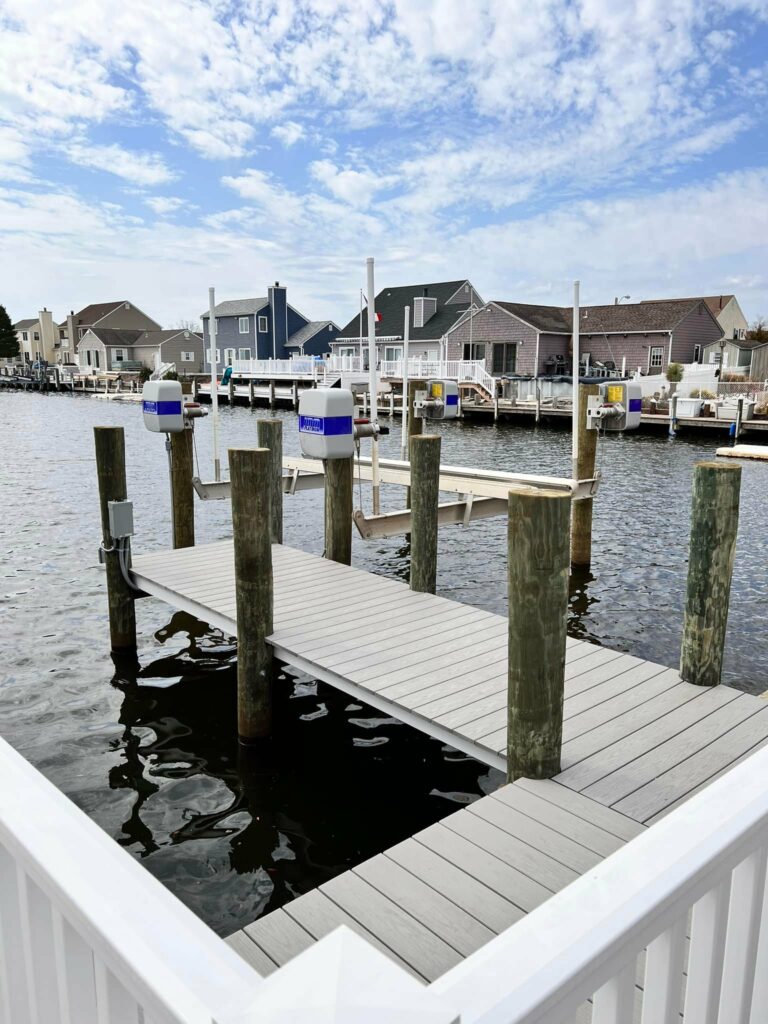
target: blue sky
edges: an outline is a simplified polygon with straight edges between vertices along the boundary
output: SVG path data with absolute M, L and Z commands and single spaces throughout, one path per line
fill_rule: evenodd
M 309 316 L 345 322 L 354 313 L 367 255 L 377 260 L 377 285 L 470 277 L 484 298 L 566 304 L 578 276 L 584 303 L 735 291 L 749 320 L 768 313 L 768 0 L 473 0 L 310 0 L 248 0 L 238 3 L 185 0 L 0 0 L 0 300 L 16 320 L 47 306 L 59 317 L 90 302 L 129 299 L 168 327 L 199 315 L 213 284 L 220 299 L 259 294 L 276 278 L 288 285 L 290 301 Z

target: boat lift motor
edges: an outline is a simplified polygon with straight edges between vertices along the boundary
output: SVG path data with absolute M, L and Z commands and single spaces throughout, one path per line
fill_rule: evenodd
M 302 453 L 309 457 L 325 460 L 347 458 L 355 454 L 357 441 L 365 437 L 373 437 L 389 433 L 389 429 L 367 419 L 355 419 L 355 399 L 351 390 L 332 388 L 318 388 L 305 390 L 299 397 L 299 436 Z
M 599 383 L 599 395 L 588 396 L 587 413 L 587 429 L 610 431 L 621 431 L 637 429 L 641 421 L 642 390 L 640 384 L 632 381 L 617 383 Z
M 416 392 L 414 403 L 414 414 L 418 417 L 433 420 L 441 420 L 457 418 L 459 414 L 459 389 L 456 381 L 444 380 L 427 380 L 426 385 L 426 390 Z
M 178 433 L 184 430 L 189 420 L 207 415 L 207 411 L 197 403 L 191 402 L 185 403 L 180 382 L 169 380 L 146 381 L 142 390 L 142 410 L 145 427 L 152 432 L 163 433 Z

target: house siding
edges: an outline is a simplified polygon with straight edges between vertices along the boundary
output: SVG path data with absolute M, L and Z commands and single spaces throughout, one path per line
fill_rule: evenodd
M 733 296 L 716 315 L 717 320 L 723 331 L 726 338 L 734 339 L 734 331 L 740 331 L 745 332 L 739 336 L 744 338 L 748 329 L 748 324 L 736 299 Z
M 87 367 L 96 368 L 95 353 L 98 353 L 99 363 L 97 368 L 101 371 L 108 369 L 107 360 L 107 351 L 105 346 L 99 339 L 92 335 L 90 337 L 86 335 L 81 341 L 78 350 L 78 362 L 81 367 Z M 90 352 L 90 364 L 87 358 Z
M 486 347 L 485 365 L 489 373 L 492 369 L 492 353 L 491 346 L 495 343 L 518 343 L 516 372 L 524 374 L 534 374 L 535 360 L 536 330 L 517 318 L 495 307 L 491 306 L 477 312 L 472 319 L 471 328 L 469 318 L 447 335 L 447 359 L 452 360 L 459 360 L 463 358 L 464 345 L 470 343 L 485 343 Z
M 271 313 L 271 324 L 274 343 L 274 357 L 278 359 L 288 358 L 289 354 L 285 347 L 289 332 L 288 319 L 287 295 L 286 287 L 276 285 L 268 289 L 269 304 Z
M 722 336 L 722 328 L 709 312 L 704 303 L 700 303 L 698 307 L 689 312 L 676 327 L 673 334 L 672 357 L 672 362 L 693 363 L 694 346 L 699 345 L 704 346 L 719 340 Z
M 167 340 L 160 347 L 162 363 L 175 363 L 177 373 L 199 373 L 204 370 L 203 341 L 198 337 L 191 334 L 186 338 L 183 333 L 178 336 Z M 193 362 L 181 362 L 181 352 L 194 352 L 195 358 Z
M 331 351 L 331 344 L 336 340 L 336 333 L 335 329 L 328 330 L 328 325 L 318 331 L 303 344 L 303 353 L 306 355 L 323 356 Z
M 587 351 L 590 355 L 590 363 L 599 363 L 613 362 L 619 371 L 625 358 L 626 368 L 628 374 L 640 368 L 643 373 L 648 373 L 651 348 L 662 347 L 662 369 L 667 366 L 669 353 L 669 332 L 629 332 L 625 334 L 593 334 L 581 333 L 580 338 L 580 352 L 583 356 Z

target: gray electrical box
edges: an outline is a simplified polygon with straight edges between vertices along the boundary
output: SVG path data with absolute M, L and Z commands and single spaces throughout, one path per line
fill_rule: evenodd
M 113 539 L 121 539 L 130 537 L 134 534 L 133 513 L 133 506 L 131 501 L 125 500 L 123 501 L 108 501 L 108 507 L 109 529 Z

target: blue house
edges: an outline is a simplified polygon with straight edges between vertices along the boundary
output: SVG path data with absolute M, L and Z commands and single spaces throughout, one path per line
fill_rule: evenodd
M 339 328 L 332 320 L 312 321 L 287 303 L 286 287 L 275 282 L 265 297 L 230 300 L 219 303 L 215 306 L 217 357 L 217 372 L 237 360 L 256 359 L 287 359 L 293 356 L 322 356 L 331 352 L 331 343 L 336 340 Z M 209 314 L 206 310 L 201 316 L 205 343 L 206 368 L 210 369 L 210 355 Z

